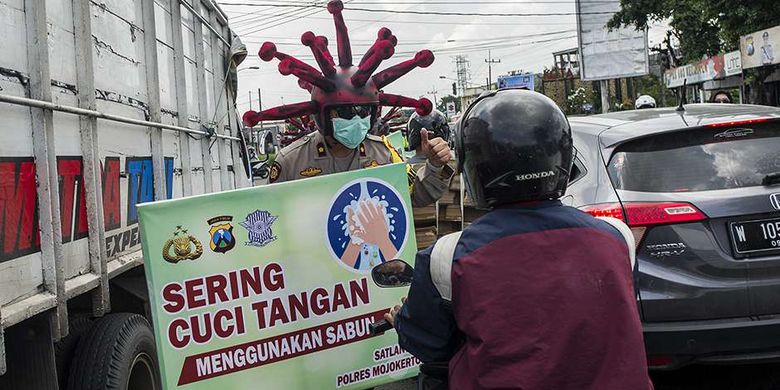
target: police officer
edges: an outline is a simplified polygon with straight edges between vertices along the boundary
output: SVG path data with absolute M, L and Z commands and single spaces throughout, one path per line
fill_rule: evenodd
M 326 107 L 323 111 L 327 114 L 317 120 L 318 132 L 307 135 L 280 151 L 275 162 L 271 167 L 270 182 L 273 183 L 379 166 L 404 161 L 402 157 L 386 138 L 368 134 L 368 130 L 373 127 L 376 116 L 377 104 L 342 104 Z M 445 164 L 450 160 L 450 150 L 446 141 L 439 138 L 429 139 L 425 133 L 421 138 L 421 153 L 427 157 L 427 163 L 415 170 L 409 170 L 412 193 L 412 202 L 415 207 L 424 206 L 435 202 L 447 189 L 453 170 Z
M 329 0 L 326 8 L 333 16 L 336 29 L 337 57 L 331 55 L 327 38 L 308 31 L 301 36 L 301 42 L 311 50 L 319 70 L 288 54 L 280 52 L 272 42 L 264 42 L 257 55 L 264 61 L 279 60 L 280 74 L 297 76 L 299 86 L 311 92 L 311 100 L 272 108 L 260 112 L 248 111 L 243 114 L 243 124 L 250 127 L 264 120 L 277 120 L 313 115 L 317 125 L 317 132 L 303 137 L 282 150 L 271 167 L 269 181 L 274 183 L 402 162 L 403 158 L 384 137 L 369 134 L 369 130 L 377 124 L 379 107 L 411 107 L 423 114 L 431 112 L 432 104 L 427 98 L 415 99 L 383 92 L 383 88 L 416 68 L 427 68 L 435 61 L 431 50 L 421 50 L 411 59 L 375 73 L 382 62 L 391 58 L 399 41 L 388 28 L 381 28 L 377 34 L 377 39 L 358 63 L 353 56 L 347 27 L 342 14 L 345 4 L 340 0 Z M 413 206 L 423 206 L 432 203 L 446 191 L 453 172 L 446 164 L 450 157 L 449 146 L 441 139 L 423 140 L 422 145 L 429 162 L 415 172 L 407 165 Z
M 385 318 L 395 326 L 401 346 L 424 362 L 449 361 L 449 382 L 461 389 L 630 389 L 634 390 L 653 389 L 647 373 L 645 352 L 632 279 L 633 238 L 627 226 L 616 220 L 599 220 L 573 208 L 563 206 L 558 199 L 565 193 L 573 160 L 572 135 L 567 119 L 553 101 L 538 93 L 525 90 L 498 90 L 477 99 L 463 116 L 455 141 L 459 170 L 464 173 L 467 190 L 478 206 L 491 210 L 460 233 L 445 236 L 433 246 L 419 253 L 408 298 L 402 307 L 395 307 Z

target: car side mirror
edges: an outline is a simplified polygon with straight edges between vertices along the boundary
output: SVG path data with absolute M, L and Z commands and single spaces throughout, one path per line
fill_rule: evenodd
M 381 264 L 373 268 L 371 273 L 374 283 L 380 287 L 386 288 L 405 287 L 411 284 L 414 271 L 414 268 L 402 260 L 394 259 Z

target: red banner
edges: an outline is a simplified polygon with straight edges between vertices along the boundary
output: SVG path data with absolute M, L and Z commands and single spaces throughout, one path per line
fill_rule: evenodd
M 308 354 L 364 340 L 373 336 L 369 333 L 368 324 L 381 320 L 388 309 L 378 311 L 272 337 L 187 357 L 184 362 L 181 374 L 178 382 L 179 386 L 248 369 L 262 366 Z

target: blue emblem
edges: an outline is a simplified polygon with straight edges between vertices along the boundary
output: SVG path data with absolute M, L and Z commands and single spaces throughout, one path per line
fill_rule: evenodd
M 278 216 L 273 216 L 270 212 L 263 210 L 257 210 L 249 215 L 248 214 L 245 221 L 238 223 L 248 231 L 249 241 L 244 244 L 250 246 L 263 247 L 276 240 L 277 239 L 272 230 L 272 225 L 278 218 Z
M 356 180 L 343 187 L 337 194 L 331 203 L 327 224 L 327 238 L 331 254 L 340 264 L 355 272 L 367 273 L 375 266 L 396 257 L 403 250 L 410 227 L 409 212 L 399 193 L 387 183 L 374 178 Z
M 235 237 L 233 233 L 233 227 L 231 223 L 233 217 L 227 216 L 220 216 L 208 220 L 207 223 L 212 226 L 209 231 L 211 236 L 210 241 L 210 249 L 215 252 L 224 254 L 233 249 L 236 243 Z

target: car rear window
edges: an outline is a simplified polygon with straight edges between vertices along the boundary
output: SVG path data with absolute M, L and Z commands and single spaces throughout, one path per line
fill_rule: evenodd
M 616 189 L 643 192 L 691 192 L 759 186 L 766 175 L 780 172 L 780 123 L 764 123 L 736 128 L 700 128 L 644 137 L 627 143 L 618 148 L 609 161 L 608 172 Z

